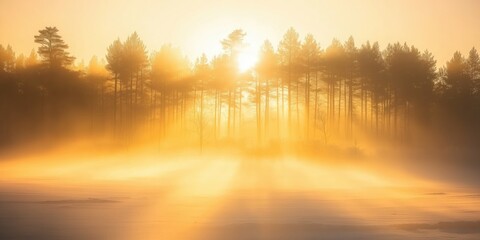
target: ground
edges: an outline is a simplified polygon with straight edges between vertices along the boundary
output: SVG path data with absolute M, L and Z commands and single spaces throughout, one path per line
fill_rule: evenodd
M 81 153 L 73 154 L 65 151 L 24 157 L 16 155 L 4 156 L 0 168 L 0 239 L 72 239 L 274 239 L 480 239 L 480 191 L 468 184 L 445 182 L 399 171 L 385 169 L 364 159 L 353 164 L 349 162 L 335 163 L 331 161 L 291 156 L 276 156 L 271 159 L 243 156 L 233 153 L 214 154 L 206 153 L 153 153 L 149 151 L 123 151 L 116 153 Z

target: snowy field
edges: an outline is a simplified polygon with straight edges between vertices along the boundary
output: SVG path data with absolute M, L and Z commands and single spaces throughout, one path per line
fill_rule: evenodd
M 72 240 L 91 239 L 278 239 L 480 239 L 480 191 L 474 188 L 424 179 L 408 174 L 371 167 L 368 162 L 357 163 L 354 167 L 347 162 L 336 164 L 286 157 L 271 159 L 250 159 L 215 156 L 192 157 L 188 154 L 157 156 L 156 154 L 133 154 L 101 155 L 95 158 L 88 158 L 84 155 L 55 154 L 51 156 L 33 157 L 6 159 L 0 162 L 0 239 L 31 239 L 44 240 L 68 239 Z

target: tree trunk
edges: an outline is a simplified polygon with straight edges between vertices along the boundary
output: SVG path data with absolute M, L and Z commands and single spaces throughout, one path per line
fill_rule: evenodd
M 216 142 L 217 138 L 217 127 L 218 123 L 217 122 L 218 118 L 217 114 L 218 110 L 218 90 L 215 90 L 215 98 L 214 115 L 214 137 Z
M 258 77 L 257 76 L 256 87 L 256 110 L 257 128 L 257 142 L 260 143 L 261 141 L 261 106 L 260 85 L 260 81 Z
M 227 136 L 230 137 L 231 133 L 231 97 L 232 93 L 231 95 L 232 90 L 229 90 L 228 93 L 228 99 L 227 103 L 228 107 L 227 124 Z
M 277 138 L 280 138 L 280 98 L 279 94 L 280 80 L 281 79 L 277 78 L 276 95 L 276 105 L 277 109 L 276 114 L 276 121 Z
M 116 72 L 114 75 L 114 91 L 113 108 L 113 130 L 114 138 L 116 138 L 117 134 L 117 89 L 118 79 L 118 75 Z
M 204 96 L 203 79 L 202 82 L 200 96 L 200 151 L 203 152 L 203 141 L 204 137 L 203 132 L 204 128 L 203 113 L 203 108 L 204 108 L 203 104 L 204 100 L 203 101 Z
M 317 124 L 317 120 L 318 102 L 318 71 L 316 71 L 315 74 L 315 87 L 314 92 L 315 90 L 314 101 L 314 111 L 313 128 L 313 137 L 315 140 L 316 136 Z
M 265 121 L 264 131 L 265 139 L 268 139 L 269 131 L 269 101 L 270 101 L 269 97 L 270 93 L 269 85 L 269 81 L 270 80 L 266 79 L 265 84 L 265 111 L 264 115 Z
M 309 96 L 310 92 L 309 84 L 310 86 L 310 74 L 308 71 L 306 75 L 305 88 L 305 138 L 308 142 L 309 138 L 309 123 L 310 117 L 309 118 L 310 111 L 309 101 L 310 102 Z

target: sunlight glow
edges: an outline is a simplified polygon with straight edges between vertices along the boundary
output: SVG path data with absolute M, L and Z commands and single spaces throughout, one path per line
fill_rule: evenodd
M 258 55 L 255 51 L 251 51 L 251 49 L 246 49 L 246 50 L 239 53 L 237 61 L 238 61 L 238 68 L 240 72 L 245 72 L 248 70 L 252 69 L 256 64 L 258 60 Z

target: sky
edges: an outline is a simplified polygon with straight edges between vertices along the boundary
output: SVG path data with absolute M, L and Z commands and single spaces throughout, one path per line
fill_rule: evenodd
M 288 28 L 293 27 L 297 30 L 302 38 L 308 33 L 313 34 L 322 48 L 328 46 L 334 37 L 344 42 L 352 34 L 358 46 L 367 41 L 378 41 L 383 49 L 388 43 L 399 42 L 413 45 L 422 50 L 427 49 L 432 52 L 441 67 L 457 50 L 465 54 L 473 47 L 480 48 L 480 1 L 474 0 L 350 0 L 244 0 L 240 1 L 226 0 L 89 0 L 0 0 L 0 44 L 4 45 L 10 44 L 16 52 L 28 54 L 33 48 L 37 48 L 33 36 L 46 26 L 55 26 L 60 30 L 60 34 L 70 47 L 70 52 L 78 59 L 87 62 L 94 55 L 103 58 L 109 45 L 117 38 L 124 40 L 135 30 L 145 43 L 149 52 L 159 50 L 163 44 L 169 43 L 182 49 L 184 53 L 193 59 L 204 53 L 211 56 L 221 51 L 220 40 L 226 37 L 233 29 L 241 28 L 247 33 L 246 40 L 252 51 L 256 51 L 264 40 L 268 39 L 276 46 Z

